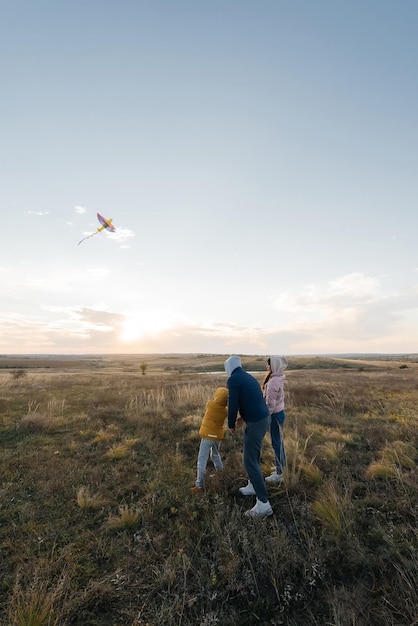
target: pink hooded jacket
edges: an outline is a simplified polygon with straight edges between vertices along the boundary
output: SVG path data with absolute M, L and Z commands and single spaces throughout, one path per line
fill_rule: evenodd
M 284 391 L 285 376 L 283 372 L 287 367 L 287 362 L 286 358 L 279 356 L 271 356 L 270 359 L 271 375 L 264 388 L 264 394 L 265 400 L 269 409 L 270 415 L 283 411 L 285 406 Z

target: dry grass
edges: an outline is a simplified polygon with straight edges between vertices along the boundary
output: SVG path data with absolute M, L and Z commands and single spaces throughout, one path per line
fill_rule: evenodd
M 365 475 L 367 478 L 384 479 L 398 478 L 398 473 L 396 467 L 387 464 L 382 462 L 374 462 L 369 465 L 366 471 Z
M 344 497 L 339 494 L 335 485 L 331 483 L 327 485 L 310 506 L 316 518 L 330 531 L 335 535 L 340 536 L 346 531 L 348 526 L 347 513 L 349 505 L 349 499 L 346 494 Z
M 94 446 L 96 444 L 107 443 L 113 440 L 117 435 L 119 433 L 114 431 L 116 430 L 104 429 L 100 429 L 96 435 L 91 442 Z
M 242 463 L 242 432 L 221 442 L 224 470 L 209 481 L 204 497 L 192 497 L 189 490 L 195 479 L 200 424 L 206 402 L 227 379 L 207 372 L 222 369 L 223 355 L 143 355 L 137 357 L 19 360 L 9 364 L 14 369 L 25 367 L 26 374 L 16 379 L 6 370 L 0 372 L 0 623 L 12 626 L 147 626 L 278 625 L 295 626 L 413 624 L 418 622 L 417 569 L 418 483 L 417 477 L 418 421 L 417 363 L 410 361 L 404 370 L 394 361 L 291 360 L 287 375 L 287 416 L 284 429 L 288 466 L 284 484 L 267 487 L 275 515 L 267 520 L 249 520 L 242 515 L 254 502 L 237 491 L 245 479 Z M 274 458 L 268 436 L 263 445 L 263 467 L 267 472 Z M 263 358 L 244 357 L 244 364 L 264 376 Z M 144 376 L 139 365 L 148 363 Z
M 408 469 L 413 470 L 416 466 L 416 461 L 417 451 L 415 447 L 408 443 L 403 441 L 394 441 L 385 446 L 381 453 L 381 457 L 383 461 L 390 464 L 391 463 L 398 466 L 403 469 Z
M 106 451 L 105 456 L 110 459 L 116 460 L 125 458 L 130 454 L 130 450 L 131 446 L 129 446 L 124 443 L 117 443 L 112 446 Z
M 83 510 L 92 509 L 101 509 L 110 504 L 110 500 L 101 496 L 98 494 L 91 495 L 88 487 L 83 486 L 78 489 L 76 498 L 78 506 Z
M 320 451 L 323 457 L 328 461 L 333 463 L 337 463 L 341 461 L 343 452 L 345 447 L 344 443 L 340 441 L 330 441 L 325 443 L 321 446 Z
M 107 522 L 107 526 L 112 530 L 131 529 L 136 527 L 140 518 L 140 511 L 136 508 L 133 509 L 126 505 L 119 507 L 119 513 L 117 516 L 113 515 L 110 516 Z
M 302 474 L 310 464 L 309 460 L 307 456 L 307 452 L 309 441 L 312 435 L 312 432 L 306 437 L 301 437 L 298 428 L 296 427 L 292 435 L 289 434 L 287 438 L 285 438 L 285 445 L 287 460 L 287 469 L 285 475 L 287 485 L 292 488 L 296 486 L 301 479 Z

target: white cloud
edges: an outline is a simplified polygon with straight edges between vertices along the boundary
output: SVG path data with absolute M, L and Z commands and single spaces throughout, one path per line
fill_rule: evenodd
M 110 274 L 110 270 L 106 268 L 89 268 L 91 269 L 87 269 L 87 273 L 90 277 L 95 278 L 103 278 L 109 275 Z
M 292 312 L 312 310 L 321 311 L 334 311 L 343 307 L 352 307 L 358 303 L 371 302 L 378 298 L 380 286 L 379 281 L 373 277 L 367 277 L 360 273 L 353 273 L 338 278 L 329 282 L 324 286 L 316 284 L 304 287 L 302 291 L 295 293 L 284 292 L 277 297 L 274 303 L 276 309 Z
M 409 324 L 406 319 L 408 310 L 418 310 L 417 289 L 403 293 L 393 292 L 385 293 L 377 279 L 360 273 L 353 273 L 333 280 L 324 285 L 310 285 L 295 293 L 288 292 L 278 295 L 273 306 L 278 310 L 281 321 L 280 332 L 285 332 L 297 338 L 294 347 L 299 346 L 304 353 L 308 347 L 313 352 L 329 351 L 332 345 L 332 351 L 369 351 L 378 344 L 382 345 L 380 351 L 387 351 L 384 346 L 396 336 L 398 341 L 411 345 L 410 351 L 417 350 L 412 338 L 409 334 Z M 405 333 L 404 340 L 399 338 Z
M 49 215 L 49 211 L 30 211 L 30 209 L 27 213 L 29 214 L 27 215 L 36 215 L 40 216 Z
M 268 325 L 263 323 L 263 313 L 260 308 L 260 324 L 246 325 L 231 321 L 227 314 L 220 320 L 194 319 L 182 313 L 165 308 L 116 311 L 107 303 L 96 300 L 93 306 L 59 306 L 56 302 L 40 307 L 39 316 L 0 313 L 0 324 L 3 330 L 0 340 L 0 352 L 14 353 L 18 345 L 20 352 L 92 353 L 191 352 L 266 354 L 276 353 L 295 354 L 310 354 L 362 352 L 418 352 L 415 322 L 418 310 L 418 286 L 403 292 L 385 292 L 377 279 L 358 273 L 339 277 L 325 284 L 308 285 L 299 291 L 282 293 L 275 301 L 276 320 Z M 65 282 L 70 294 L 75 279 L 90 281 L 108 277 L 109 270 L 101 267 L 93 267 L 85 270 L 83 276 L 67 276 Z M 51 289 L 51 282 L 46 286 L 33 277 L 27 277 L 26 286 Z M 99 290 L 96 295 L 101 298 Z
M 48 283 L 46 278 L 44 277 L 29 275 L 28 275 L 24 277 L 24 286 L 27 287 L 37 289 L 44 289 L 48 287 Z
M 366 297 L 369 298 L 378 293 L 380 285 L 376 278 L 366 276 L 360 273 L 352 273 L 341 277 L 329 282 L 329 292 L 330 296 L 337 295 L 341 297 L 357 298 L 361 299 Z
M 94 267 L 62 269 L 58 266 L 51 263 L 51 267 L 45 269 L 41 268 L 37 272 L 17 271 L 13 268 L 5 268 L 5 271 L 0 273 L 0 287 L 3 297 L 6 292 L 11 295 L 24 296 L 27 301 L 31 300 L 37 292 L 36 298 L 50 301 L 65 294 L 71 298 L 76 292 L 81 301 L 102 289 L 107 284 L 99 279 L 106 279 L 112 272 L 111 268 L 101 267 Z M 27 270 L 25 264 L 22 270 Z
M 74 208 L 76 213 L 79 214 L 84 214 L 88 211 L 83 207 L 79 206 L 76 205 Z
M 135 233 L 129 229 L 124 227 L 120 227 L 113 231 L 106 231 L 106 233 L 109 239 L 112 239 L 121 243 L 126 241 L 134 237 Z M 129 247 L 127 246 L 122 246 L 125 247 Z

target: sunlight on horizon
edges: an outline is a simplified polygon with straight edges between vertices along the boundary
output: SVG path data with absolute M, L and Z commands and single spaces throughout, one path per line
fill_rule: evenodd
M 161 313 L 149 312 L 139 312 L 133 315 L 129 315 L 123 323 L 122 331 L 120 337 L 122 341 L 127 343 L 139 340 L 144 337 L 157 335 L 162 332 L 169 329 L 172 325 L 171 321 Z

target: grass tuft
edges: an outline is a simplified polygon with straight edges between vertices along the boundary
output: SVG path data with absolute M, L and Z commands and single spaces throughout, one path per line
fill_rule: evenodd
M 310 463 L 303 463 L 301 466 L 301 470 L 303 474 L 305 481 L 312 485 L 319 485 L 322 481 L 322 473 L 319 467 L 312 462 Z
M 108 449 L 105 455 L 108 458 L 114 460 L 119 460 L 124 458 L 129 455 L 131 446 L 127 445 L 124 443 L 116 443 Z
M 140 512 L 137 508 L 133 509 L 125 505 L 120 507 L 119 508 L 119 516 L 110 516 L 107 522 L 108 529 L 115 530 L 131 529 L 136 528 L 140 519 Z
M 100 509 L 110 504 L 110 500 L 99 495 L 90 495 L 89 489 L 83 486 L 78 489 L 77 494 L 76 500 L 79 507 L 84 510 L 91 509 Z
M 341 536 L 347 529 L 348 524 L 347 520 L 348 498 L 340 496 L 334 484 L 328 484 L 317 498 L 310 506 L 316 518 L 330 531 L 337 536 Z
M 398 477 L 398 472 L 395 466 L 386 463 L 380 462 L 374 462 L 370 464 L 365 473 L 366 478 L 381 479 L 390 479 Z
M 287 485 L 291 488 L 296 486 L 300 481 L 302 473 L 309 462 L 306 456 L 309 441 L 313 433 L 304 438 L 299 436 L 298 428 L 296 427 L 294 431 L 293 436 L 285 437 L 285 444 L 287 460 L 286 481 Z
M 391 463 L 398 466 L 403 469 L 414 469 L 416 466 L 417 449 L 412 445 L 402 441 L 397 440 L 385 446 L 381 453 L 382 462 L 390 464 Z
M 328 441 L 321 446 L 320 450 L 322 457 L 327 461 L 333 463 L 338 463 L 341 459 L 342 453 L 345 447 L 344 443 L 340 441 Z

